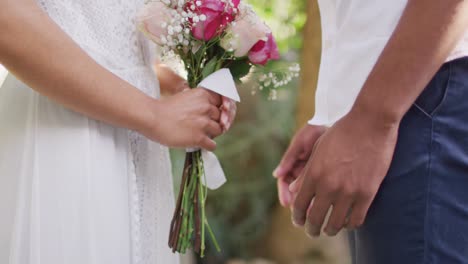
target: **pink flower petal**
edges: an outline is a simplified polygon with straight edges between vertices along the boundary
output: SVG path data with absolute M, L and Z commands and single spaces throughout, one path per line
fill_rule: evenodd
M 260 40 L 253 46 L 249 53 L 249 59 L 253 64 L 257 64 L 264 65 L 269 61 L 272 60 L 276 60 L 280 58 L 280 56 L 276 42 L 271 32 L 268 36 L 268 37 L 267 41 Z
M 202 40 L 208 41 L 215 37 L 220 35 L 227 25 L 234 20 L 234 10 L 230 8 L 226 10 L 225 3 L 218 0 L 203 0 L 201 6 L 197 7 L 195 11 L 196 14 L 200 15 L 202 14 L 206 16 L 206 21 L 201 21 L 195 24 L 192 29 L 192 32 L 195 38 Z M 236 8 L 240 1 L 240 0 L 234 0 L 233 3 Z M 195 3 L 193 2 L 189 2 L 187 8 Z

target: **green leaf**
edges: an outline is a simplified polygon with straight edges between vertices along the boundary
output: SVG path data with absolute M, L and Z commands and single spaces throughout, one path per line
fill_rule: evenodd
M 202 76 L 203 80 L 205 78 L 216 71 L 216 67 L 218 62 L 218 58 L 217 57 L 213 57 L 204 67 L 202 71 Z
M 249 73 L 252 66 L 249 62 L 248 59 L 243 59 L 239 60 L 234 60 L 227 63 L 228 66 L 227 66 L 230 70 L 236 82 L 240 82 L 240 79 L 244 77 Z

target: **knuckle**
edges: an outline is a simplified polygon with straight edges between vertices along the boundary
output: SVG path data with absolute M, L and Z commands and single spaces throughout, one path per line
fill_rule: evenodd
M 360 188 L 356 193 L 357 198 L 363 200 L 367 200 L 365 201 L 372 199 L 374 192 L 372 190 L 364 188 Z
M 354 187 L 350 185 L 344 185 L 342 188 L 341 192 L 343 197 L 348 198 L 350 198 L 354 196 L 355 192 L 356 192 Z
M 306 171 L 307 181 L 310 184 L 320 184 L 320 179 L 321 181 L 320 174 L 315 171 L 316 170 L 310 169 L 307 173 Z M 296 155 L 295 151 L 290 153 L 292 154 L 290 155 Z
M 199 88 L 195 89 L 195 91 L 196 95 L 202 98 L 207 98 L 209 94 L 208 94 L 207 90 L 206 90 L 202 88 Z
M 203 118 L 200 122 L 201 126 L 204 128 L 208 128 L 210 125 L 209 119 L 208 121 L 206 118 Z
M 207 113 L 211 111 L 211 105 L 206 102 L 204 102 L 201 107 L 201 110 L 205 113 Z
M 218 115 L 220 115 L 220 110 L 214 106 L 211 106 L 210 109 L 212 110 L 210 110 L 213 114 Z
M 322 189 L 329 195 L 334 195 L 340 192 L 341 191 L 341 187 L 340 185 L 336 183 L 331 181 L 328 181 L 324 183 Z

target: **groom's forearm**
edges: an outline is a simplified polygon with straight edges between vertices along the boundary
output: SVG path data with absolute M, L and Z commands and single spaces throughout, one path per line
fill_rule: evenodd
M 355 103 L 351 112 L 357 112 L 361 116 L 365 116 L 389 124 L 397 124 L 408 110 L 444 62 L 468 28 L 468 0 L 409 0 L 406 8 L 394 32 L 363 87 Z

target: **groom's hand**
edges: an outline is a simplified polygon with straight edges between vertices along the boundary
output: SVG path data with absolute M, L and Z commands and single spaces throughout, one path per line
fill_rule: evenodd
M 292 201 L 292 195 L 289 189 L 289 184 L 295 180 L 301 173 L 310 157 L 315 144 L 318 138 L 325 132 L 326 128 L 322 126 L 306 125 L 298 131 L 292 140 L 279 165 L 273 173 L 274 177 L 276 177 L 278 182 L 278 190 L 279 200 L 282 206 L 289 207 Z
M 395 148 L 397 137 L 398 124 L 382 124 L 378 121 L 365 120 L 367 115 L 350 113 L 326 131 L 319 141 L 300 178 L 290 186 L 290 192 L 297 194 L 293 207 L 293 220 L 296 226 L 305 226 L 307 234 L 311 236 L 319 236 L 327 213 L 332 207 L 332 212 L 325 230 L 328 235 L 336 235 L 343 227 L 356 228 L 363 224 L 367 212 L 389 168 Z

